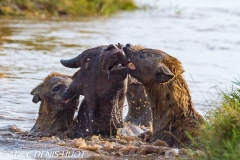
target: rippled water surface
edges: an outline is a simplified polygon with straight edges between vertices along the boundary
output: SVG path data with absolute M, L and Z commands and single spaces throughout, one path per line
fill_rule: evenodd
M 29 130 L 33 125 L 38 112 L 39 104 L 32 103 L 32 97 L 29 93 L 35 86 L 41 82 L 44 77 L 53 71 L 69 74 L 73 74 L 76 70 L 63 67 L 59 62 L 62 59 L 66 59 L 71 58 L 79 54 L 86 49 L 104 44 L 117 43 L 119 42 L 123 44 L 129 43 L 136 44 L 141 44 L 147 47 L 160 49 L 179 59 L 182 63 L 185 70 L 184 74 L 192 94 L 193 103 L 198 111 L 203 114 L 212 107 L 212 103 L 218 98 L 217 88 L 224 89 L 231 84 L 230 82 L 239 76 L 240 44 L 240 1 L 228 0 L 223 0 L 219 1 L 209 0 L 197 1 L 184 0 L 180 1 L 152 1 L 156 8 L 151 10 L 128 12 L 117 14 L 107 18 L 77 19 L 57 19 L 45 20 L 0 18 L 0 107 L 1 111 L 0 115 L 1 127 L 13 124 L 17 125 L 24 129 Z

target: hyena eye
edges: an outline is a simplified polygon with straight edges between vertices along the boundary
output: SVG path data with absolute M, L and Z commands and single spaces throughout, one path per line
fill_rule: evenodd
M 52 89 L 53 92 L 57 92 L 60 88 L 60 86 L 57 86 Z
M 146 54 L 139 54 L 138 58 L 141 59 L 145 59 L 147 57 Z

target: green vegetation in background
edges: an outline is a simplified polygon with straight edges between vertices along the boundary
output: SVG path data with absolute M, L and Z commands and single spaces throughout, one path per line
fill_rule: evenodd
M 108 15 L 109 15 L 118 11 L 128 10 L 132 10 L 137 8 L 133 0 L 0 0 L 0 15 L 15 16 L 35 16 L 40 17 L 44 16 L 48 17 L 53 16 L 62 16 L 67 15 L 75 17 L 91 16 Z
M 235 86 L 230 91 L 223 93 L 223 99 L 220 107 L 219 107 L 214 111 L 209 114 L 207 118 L 206 124 L 203 125 L 200 131 L 197 145 L 199 149 L 205 152 L 205 156 L 197 157 L 197 159 L 218 160 L 235 160 L 240 159 L 240 81 L 234 82 Z

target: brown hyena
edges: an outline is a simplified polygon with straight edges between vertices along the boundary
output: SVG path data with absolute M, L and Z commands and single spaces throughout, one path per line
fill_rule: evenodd
M 180 62 L 175 58 L 167 54 L 162 51 L 154 49 L 143 48 L 139 46 L 134 46 L 127 44 L 124 50 L 128 58 L 129 58 L 128 69 L 129 74 L 137 79 L 144 84 L 151 106 L 152 113 L 153 119 L 153 133 L 152 140 L 160 139 L 166 141 L 169 146 L 180 146 L 180 144 L 190 142 L 186 132 L 194 137 L 195 135 L 200 123 L 202 122 L 202 118 L 200 114 L 193 108 L 193 104 L 191 98 L 187 84 L 182 75 L 183 69 Z
M 68 88 L 72 81 L 72 77 L 62 74 L 55 72 L 53 72 L 46 77 L 42 82 L 31 91 L 33 97 L 32 101 L 35 103 L 41 102 L 40 106 L 37 120 L 30 132 L 35 134 L 39 136 L 57 136 L 62 137 L 68 134 L 68 132 L 71 128 L 73 124 L 74 113 L 77 108 L 78 104 L 78 96 L 74 96 L 70 95 L 67 97 L 66 92 L 68 92 Z M 67 99 L 62 98 L 64 94 Z

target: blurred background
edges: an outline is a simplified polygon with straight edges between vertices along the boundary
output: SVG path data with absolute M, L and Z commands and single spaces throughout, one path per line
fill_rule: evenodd
M 184 75 L 188 83 L 196 110 L 203 115 L 217 103 L 221 90 L 225 90 L 230 85 L 233 80 L 239 76 L 240 44 L 240 0 L 203 0 L 199 1 L 185 0 L 154 0 L 150 1 L 144 0 L 91 0 L 53 0 L 49 1 L 45 0 L 0 0 L 0 107 L 1 111 L 0 116 L 1 126 L 5 126 L 11 124 L 15 124 L 24 129 L 30 130 L 35 122 L 39 108 L 39 104 L 32 103 L 32 97 L 29 92 L 37 85 L 50 73 L 54 71 L 71 75 L 77 70 L 63 67 L 60 63 L 60 59 L 67 59 L 76 56 L 86 49 L 105 44 L 127 43 L 140 44 L 146 47 L 158 49 L 162 50 L 180 60 L 185 70 Z M 127 112 L 127 104 L 124 112 L 125 116 Z

